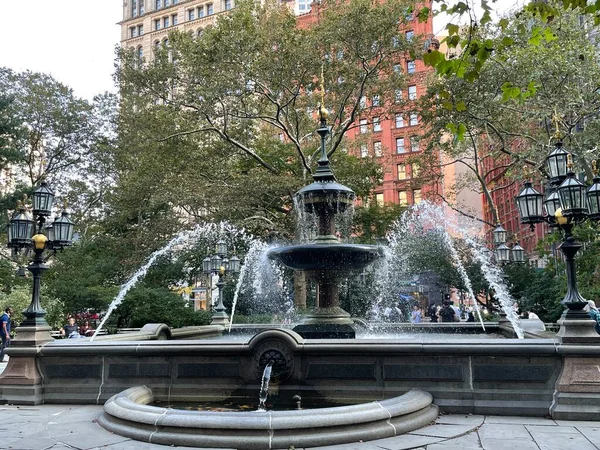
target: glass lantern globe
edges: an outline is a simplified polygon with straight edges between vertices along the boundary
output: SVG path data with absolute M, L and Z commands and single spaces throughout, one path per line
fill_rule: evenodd
M 229 263 L 229 270 L 233 273 L 238 273 L 240 270 L 240 260 L 238 257 L 234 256 L 230 258 Z
M 556 210 L 561 207 L 560 199 L 558 194 L 556 191 L 552 191 L 546 198 L 543 203 L 546 214 L 550 217 L 554 217 Z
M 587 195 L 589 214 L 588 216 L 590 219 L 595 221 L 600 220 L 600 176 L 596 175 L 593 179 L 593 183 L 591 187 L 587 190 Z
M 507 233 L 505 229 L 499 224 L 498 224 L 496 228 L 494 229 L 493 234 L 493 240 L 495 245 L 497 246 L 506 242 L 507 238 Z
M 216 272 L 218 272 L 220 268 L 221 264 L 221 257 L 219 255 L 215 255 L 210 259 L 211 267 L 211 271 Z
M 526 224 L 532 224 L 539 223 L 543 221 L 542 211 L 543 195 L 535 189 L 532 186 L 531 182 L 526 182 L 523 189 L 520 194 L 516 197 L 517 205 L 521 219 L 521 223 Z
M 555 185 L 559 185 L 566 178 L 568 170 L 567 163 L 569 152 L 562 147 L 562 142 L 556 142 L 554 150 L 546 157 L 547 168 L 550 178 L 550 182 Z
M 34 227 L 35 223 L 31 217 L 26 212 L 24 208 L 21 208 L 19 212 L 10 222 L 11 229 L 10 233 L 11 237 L 11 244 L 17 247 L 25 247 L 31 245 L 30 241 L 34 233 Z
M 34 216 L 42 216 L 46 217 L 51 215 L 51 212 L 54 199 L 54 194 L 48 187 L 46 182 L 42 182 L 38 188 L 32 193 L 33 211 L 32 211 Z
M 228 251 L 226 242 L 223 240 L 219 240 L 217 243 L 217 255 L 219 255 L 222 259 L 226 254 L 227 256 L 227 251 Z
M 506 263 L 510 262 L 510 248 L 505 245 L 506 244 L 500 244 L 496 250 L 496 257 L 498 262 L 502 264 L 502 263 Z
M 54 243 L 60 246 L 68 246 L 72 244 L 73 235 L 74 229 L 74 222 L 70 220 L 67 212 L 63 211 L 60 217 L 55 220 L 52 224 L 52 235 Z
M 202 264 L 203 272 L 206 273 L 210 273 L 211 271 L 211 258 L 209 257 L 207 257 L 203 259 Z
M 520 263 L 524 263 L 525 261 L 525 253 L 524 248 L 519 245 L 519 243 L 516 243 L 511 250 L 512 260 L 515 262 Z
M 589 211 L 588 209 L 587 190 L 586 186 L 577 179 L 574 172 L 570 171 L 567 176 L 567 177 L 557 189 L 560 200 L 563 216 L 578 219 L 587 216 Z

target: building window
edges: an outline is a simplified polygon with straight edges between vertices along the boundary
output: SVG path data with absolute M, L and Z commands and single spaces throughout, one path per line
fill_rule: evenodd
M 415 178 L 419 176 L 420 171 L 420 167 L 418 163 L 413 163 L 412 162 L 411 167 L 412 178 Z
M 162 8 L 162 0 L 156 0 L 155 3 L 155 9 L 157 10 Z
M 413 190 L 413 203 L 414 205 L 418 205 L 421 201 L 421 190 L 419 189 L 415 189 L 417 190 Z
M 401 154 L 405 152 L 404 139 L 403 137 L 399 137 L 401 138 L 396 138 L 396 152 L 397 154 Z
M 395 99 L 394 97 L 395 103 L 399 103 L 402 102 L 403 95 L 402 94 L 402 90 L 400 89 L 396 89 L 395 92 Z
M 382 129 L 379 117 L 374 117 L 373 120 L 373 131 L 376 132 L 380 132 Z
M 384 194 L 382 193 L 376 193 L 375 196 L 376 204 L 381 207 L 382 206 L 384 205 Z
M 195 20 L 195 9 L 192 9 L 188 10 L 188 20 L 190 21 Z
M 410 126 L 413 126 L 418 125 L 418 117 L 417 113 L 411 113 L 410 116 L 409 122 Z
M 394 73 L 399 74 L 401 73 L 401 65 L 399 64 L 395 64 L 393 67 L 393 69 Z
M 177 25 L 178 23 L 178 16 L 179 15 L 175 14 L 171 16 L 171 22 L 173 26 Z
M 135 27 L 131 27 L 130 30 L 130 38 L 133 38 L 137 36 L 137 28 Z
M 360 133 L 362 134 L 366 134 L 368 131 L 367 123 L 367 119 L 361 119 L 359 123 L 360 125 Z
M 360 152 L 361 158 L 366 158 L 368 155 L 368 148 L 366 144 L 362 144 L 360 147 Z
M 393 36 L 392 39 L 392 44 L 393 48 L 398 48 L 399 46 L 399 38 L 397 36 Z
M 170 6 L 170 0 L 164 0 L 164 7 L 166 7 Z
M 132 0 L 131 7 L 131 16 L 133 17 L 137 17 L 138 13 L 138 7 L 137 0 Z
M 224 0 L 224 10 L 228 10 L 232 9 L 232 0 Z
M 366 108 L 366 97 L 364 96 L 362 96 L 359 101 L 359 104 L 361 108 Z
M 417 152 L 420 150 L 419 147 L 419 142 L 418 137 L 414 136 L 411 136 L 410 140 L 411 148 L 411 152 Z
M 409 100 L 416 100 L 417 98 L 417 87 L 415 86 L 409 86 L 408 89 L 408 96 Z
M 203 6 L 199 7 L 198 8 L 198 18 L 201 18 L 205 16 L 205 11 Z
M 137 29 L 138 35 L 138 36 L 142 36 L 144 34 L 143 25 L 138 25 Z
M 201 37 L 203 33 L 203 29 L 201 28 L 197 30 L 197 37 L 199 38 Z
M 412 74 L 415 73 L 416 66 L 415 65 L 415 61 L 407 61 L 407 72 L 408 74 Z
M 414 31 L 410 30 L 405 32 L 405 36 L 407 41 L 411 41 L 414 37 Z
M 376 157 L 380 157 L 383 156 L 382 149 L 382 143 L 378 141 L 376 142 L 374 142 L 374 154 Z
M 214 12 L 214 7 L 212 3 L 210 3 L 206 5 L 207 13 L 207 15 L 212 15 Z
M 143 63 L 143 50 L 142 46 L 138 46 L 136 50 L 136 60 L 135 62 L 138 67 Z
M 400 114 L 396 114 L 395 117 L 395 127 L 398 128 L 403 128 L 405 125 L 403 116 Z
M 398 198 L 400 206 L 408 206 L 407 193 L 406 191 L 399 191 L 398 194 Z
M 380 96 L 378 95 L 374 95 L 372 98 L 372 106 L 376 107 L 379 106 L 380 106 Z
M 398 175 L 397 179 L 399 180 L 403 180 L 407 179 L 406 166 L 406 164 L 397 164 L 397 171 Z
M 168 28 L 170 26 L 170 22 L 169 17 L 164 17 L 163 20 L 163 26 L 164 28 Z
M 156 30 L 160 30 L 161 26 L 161 20 L 159 19 L 155 19 L 154 24 L 155 25 L 154 28 Z

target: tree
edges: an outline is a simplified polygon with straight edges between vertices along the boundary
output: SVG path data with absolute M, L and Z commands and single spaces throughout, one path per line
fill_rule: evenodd
M 498 26 L 489 24 L 476 32 L 477 37 L 496 50 L 482 63 L 477 76 L 471 79 L 467 77 L 441 78 L 432 82 L 428 95 L 422 99 L 421 113 L 431 126 L 428 135 L 428 160 L 433 166 L 440 148 L 446 157 L 442 164 L 461 164 L 469 169 L 469 175 L 461 180 L 454 189 L 458 190 L 465 184 L 473 186 L 481 191 L 492 212 L 493 222 L 498 223 L 497 206 L 493 203 L 492 194 L 495 190 L 504 189 L 523 177 L 529 177 L 537 168 L 542 167 L 548 152 L 548 142 L 554 131 L 551 120 L 556 110 L 559 129 L 569 147 L 576 157 L 578 166 L 591 178 L 590 160 L 597 152 L 595 143 L 599 124 L 597 114 L 600 98 L 597 88 L 600 66 L 598 62 L 596 36 L 580 25 L 578 13 L 564 12 L 551 23 L 544 23 L 539 17 L 529 13 L 519 13 L 508 18 L 508 23 Z M 545 36 L 548 41 L 545 45 L 531 46 L 532 27 Z M 477 59 L 479 55 L 463 55 L 460 61 Z M 501 46 L 507 39 L 511 42 L 510 46 Z M 536 174 L 533 179 L 540 179 L 542 174 Z
M 317 164 L 319 140 L 315 134 L 314 110 L 322 98 L 331 112 L 332 133 L 328 148 L 340 179 L 362 195 L 366 195 L 382 176 L 372 161 L 352 158 L 339 150 L 346 148 L 345 134 L 355 123 L 357 117 L 371 106 L 363 100 L 378 95 L 382 104 L 392 103 L 391 94 L 405 83 L 405 76 L 392 70 L 398 60 L 408 54 L 417 58 L 421 47 L 419 39 L 408 40 L 398 29 L 410 3 L 400 0 L 378 3 L 362 0 L 341 1 L 331 0 L 323 3 L 318 22 L 307 28 L 298 28 L 297 20 L 287 7 L 270 2 L 262 4 L 243 0 L 227 15 L 219 16 L 216 26 L 205 29 L 200 37 L 174 32 L 169 35 L 168 45 L 157 46 L 152 57 L 141 62 L 130 52 L 123 50 L 117 75 L 122 91 L 121 150 L 117 156 L 121 169 L 120 187 L 141 207 L 162 203 L 183 211 L 191 217 L 226 217 L 270 231 L 290 225 L 291 196 L 306 180 Z M 161 186 L 160 195 L 151 195 L 146 183 Z

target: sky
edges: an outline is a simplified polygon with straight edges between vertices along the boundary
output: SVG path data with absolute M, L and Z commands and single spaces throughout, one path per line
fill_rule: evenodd
M 117 24 L 122 18 L 122 0 L 0 0 L 0 16 L 3 20 L 0 29 L 0 67 L 7 67 L 17 71 L 31 70 L 50 74 L 57 80 L 72 88 L 76 95 L 90 100 L 96 95 L 108 90 L 115 91 L 112 75 L 114 71 L 115 47 L 120 41 L 120 28 Z
M 32 70 L 51 74 L 54 78 L 72 88 L 77 96 L 91 100 L 94 95 L 109 91 L 115 91 L 112 75 L 114 71 L 115 47 L 120 42 L 120 28 L 117 24 L 122 18 L 122 0 L 0 0 L 0 17 L 4 19 L 0 28 L 0 67 L 8 67 L 16 71 Z M 520 0 L 499 0 L 493 5 L 495 9 L 504 10 L 512 7 Z M 444 29 L 448 19 L 444 17 L 437 17 L 434 23 L 434 33 L 439 33 Z

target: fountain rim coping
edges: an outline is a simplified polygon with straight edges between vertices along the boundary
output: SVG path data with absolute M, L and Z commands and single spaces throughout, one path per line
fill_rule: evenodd
M 413 389 L 400 396 L 387 399 L 349 405 L 298 410 L 260 412 L 256 411 L 189 411 L 150 405 L 155 399 L 152 390 L 146 386 L 133 386 L 111 397 L 104 405 L 104 413 L 123 420 L 130 420 L 138 423 L 155 426 L 181 426 L 183 421 L 186 427 L 211 429 L 252 430 L 287 430 L 313 428 L 325 428 L 335 426 L 354 425 L 376 421 L 386 420 L 420 411 L 432 404 L 433 398 L 431 394 L 420 389 Z
M 349 340 L 309 339 L 294 343 L 274 333 L 259 340 L 260 332 L 250 341 L 243 342 L 237 341 L 184 340 L 180 341 L 120 341 L 80 342 L 84 339 L 47 343 L 37 349 L 11 347 L 9 351 L 10 356 L 30 356 L 38 353 L 41 357 L 74 356 L 90 356 L 123 355 L 176 357 L 216 353 L 250 355 L 262 342 L 277 341 L 284 341 L 293 352 L 300 354 L 339 353 L 348 354 L 360 352 L 368 352 L 372 354 L 434 354 L 447 355 L 449 352 L 456 356 L 471 355 L 513 355 L 544 356 L 560 354 L 577 354 L 600 355 L 600 346 L 561 344 L 555 339 L 464 339 L 449 343 L 447 338 L 438 340 L 371 340 L 359 339 Z

